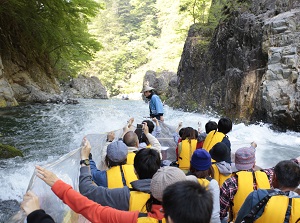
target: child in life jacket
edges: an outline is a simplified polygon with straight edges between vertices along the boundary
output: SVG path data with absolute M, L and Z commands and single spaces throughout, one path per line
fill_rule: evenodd
M 213 179 L 214 174 L 211 161 L 211 157 L 209 153 L 205 150 L 201 149 L 196 149 L 198 150 L 195 150 L 192 156 L 190 163 L 190 169 L 188 175 L 193 175 L 197 177 L 199 183 L 212 193 L 213 199 L 213 208 L 212 215 L 210 223 L 220 223 L 220 208 L 219 197 L 220 191 L 219 186 L 217 181 Z

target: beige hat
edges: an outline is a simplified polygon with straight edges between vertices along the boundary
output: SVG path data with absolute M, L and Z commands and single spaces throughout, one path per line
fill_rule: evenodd
M 152 178 L 150 186 L 150 191 L 154 198 L 162 202 L 163 192 L 166 187 L 179 181 L 191 180 L 197 182 L 198 182 L 196 177 L 194 176 L 186 176 L 183 171 L 176 167 L 166 166 L 161 168 L 156 172 Z
M 153 88 L 149 86 L 145 86 L 143 90 L 143 93 L 147 91 L 150 91 L 154 89 L 155 88 Z

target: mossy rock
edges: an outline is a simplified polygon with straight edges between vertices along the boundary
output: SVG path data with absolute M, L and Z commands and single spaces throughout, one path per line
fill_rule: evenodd
M 0 144 L 0 159 L 4 159 L 11 158 L 18 156 L 24 157 L 23 156 L 23 152 L 18 149 L 14 147 L 13 146 Z

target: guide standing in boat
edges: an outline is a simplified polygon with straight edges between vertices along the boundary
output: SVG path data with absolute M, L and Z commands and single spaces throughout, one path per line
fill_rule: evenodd
M 153 89 L 155 89 L 149 86 L 145 86 L 143 90 L 143 93 L 146 98 L 150 100 L 149 105 L 150 113 L 150 117 L 153 118 L 155 117 L 156 118 L 161 121 L 164 121 L 164 117 L 163 116 L 164 112 L 163 109 L 163 105 L 161 101 L 161 100 L 158 95 L 154 94 Z

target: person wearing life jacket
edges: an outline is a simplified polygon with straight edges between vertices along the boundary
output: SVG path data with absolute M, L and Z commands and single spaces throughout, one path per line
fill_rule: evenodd
M 205 132 L 199 132 L 197 139 L 198 140 L 197 149 L 199 148 L 203 148 L 203 146 L 205 139 L 207 135 L 210 131 L 217 130 L 217 123 L 214 121 L 208 121 L 205 125 Z
M 262 189 L 270 189 L 270 185 L 272 178 L 273 173 L 273 169 L 265 169 L 257 171 L 254 171 L 255 163 L 255 147 L 244 147 L 238 149 L 235 153 L 235 163 L 236 164 L 232 165 L 233 175 L 224 182 L 220 189 L 220 217 L 222 222 L 226 222 L 228 218 L 228 210 L 229 212 L 229 221 L 235 220 L 235 219 L 240 208 L 246 198 L 253 190 Z
M 154 88 L 149 86 L 144 86 L 143 90 L 142 91 L 144 96 L 149 100 L 149 104 L 150 116 L 151 118 L 155 118 L 154 117 L 161 121 L 164 121 L 164 114 L 163 105 L 161 101 L 160 97 L 153 92 Z
M 211 158 L 216 162 L 213 162 L 212 167 L 214 171 L 214 177 L 213 177 L 218 183 L 219 187 L 221 187 L 226 179 L 230 178 L 232 174 L 231 161 L 231 154 L 230 150 L 226 145 L 226 144 L 222 142 L 218 142 L 220 143 L 215 144 L 209 152 L 211 156 Z
M 178 144 L 178 162 L 179 168 L 187 172 L 188 171 L 190 167 L 190 163 L 191 157 L 193 153 L 196 149 L 197 144 L 197 140 L 195 134 L 195 130 L 191 127 L 186 127 L 184 130 L 182 137 L 182 141 Z
M 134 210 L 144 211 L 146 202 L 150 196 L 150 183 L 152 177 L 160 167 L 161 163 L 160 156 L 156 150 L 150 149 L 141 149 L 136 153 L 133 166 L 138 180 L 131 182 L 132 190 L 126 184 L 123 188 L 110 189 L 95 185 L 95 184 L 92 180 L 89 165 L 81 164 L 79 180 L 79 189 L 80 193 L 92 200 L 102 205 L 107 206 L 113 207 L 120 210 Z M 81 159 L 84 160 L 88 155 L 91 149 L 90 145 L 87 139 L 85 139 L 85 146 L 81 150 Z
M 204 149 L 209 152 L 209 151 L 216 143 L 221 142 L 225 143 L 228 147 L 230 150 L 231 148 L 231 144 L 227 135 L 232 129 L 232 121 L 228 118 L 221 118 L 218 122 L 218 130 L 210 131 L 207 135 L 204 141 L 203 148 Z
M 41 167 L 37 166 L 37 176 L 51 187 L 52 191 L 66 204 L 74 211 L 84 217 L 91 222 L 96 223 L 108 222 L 109 223 L 147 223 L 151 222 L 160 223 L 158 222 L 181 223 L 185 222 L 194 223 L 206 223 L 210 221 L 213 203 L 211 193 L 204 188 L 198 183 L 196 178 L 191 176 L 186 176 L 180 169 L 173 167 L 162 167 L 153 177 L 151 183 L 151 188 L 152 196 L 159 202 L 164 204 L 152 204 L 152 210 L 146 214 L 135 211 L 122 211 L 109 207 L 105 207 L 90 200 L 76 191 L 69 185 L 60 180 L 55 174 Z M 33 223 L 35 219 L 44 219 L 50 216 L 40 209 L 38 198 L 29 192 L 28 195 L 23 201 L 21 207 L 26 211 L 28 223 Z M 53 223 L 55 219 L 48 219 L 47 223 Z M 39 222 L 46 223 L 41 221 Z
M 205 150 L 201 149 L 196 149 L 198 150 L 195 150 L 192 156 L 190 163 L 190 170 L 188 174 L 189 175 L 190 174 L 196 176 L 200 184 L 205 187 L 212 193 L 213 199 L 213 209 L 210 223 L 220 223 L 220 206 L 219 199 L 220 191 L 219 186 L 217 181 L 213 179 L 214 173 L 212 168 L 211 157 L 209 153 Z
M 126 185 L 131 187 L 131 182 L 137 180 L 134 170 L 133 165 L 127 165 L 126 162 L 128 150 L 126 145 L 120 140 L 113 142 L 107 146 L 107 154 L 105 158 L 105 161 L 108 168 L 107 170 L 101 170 L 97 169 L 96 164 L 89 155 L 90 167 L 93 181 L 99 186 L 111 188 L 117 188 L 122 187 Z
M 250 193 L 241 208 L 236 219 L 235 223 L 248 222 L 262 223 L 269 222 L 275 223 L 292 222 L 299 222 L 300 218 L 300 195 L 293 191 L 300 185 L 300 171 L 299 160 L 298 164 L 290 160 L 285 160 L 280 162 L 275 166 L 274 170 L 274 174 L 272 182 L 274 189 L 272 190 L 265 190 L 259 189 Z
M 136 152 L 139 150 L 139 139 L 137 135 L 134 131 L 128 131 L 124 134 L 123 138 L 123 142 L 127 145 L 128 149 L 127 164 L 133 164 L 134 157 Z M 149 143 L 151 145 L 150 149 L 151 148 L 158 151 L 161 157 L 161 145 L 157 139 L 149 132 L 149 129 L 147 123 L 145 122 L 146 123 L 142 123 L 142 129 L 143 133 L 147 139 Z

